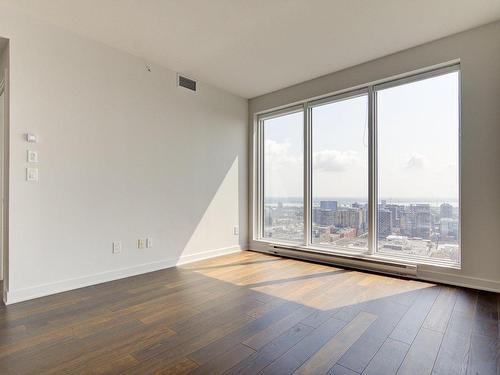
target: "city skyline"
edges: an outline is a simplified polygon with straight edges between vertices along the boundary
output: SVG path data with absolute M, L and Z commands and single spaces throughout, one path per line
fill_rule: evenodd
M 395 254 L 402 254 L 445 259 L 458 262 L 460 257 L 459 238 L 459 209 L 446 202 L 436 206 L 411 202 L 406 204 L 382 201 L 377 204 L 377 219 L 376 223 L 377 251 Z M 336 200 L 322 200 L 316 202 L 311 211 L 311 240 L 313 244 L 334 248 L 341 248 L 352 252 L 364 251 L 368 250 L 368 203 L 357 203 L 341 204 Z M 264 238 L 283 240 L 295 242 L 304 242 L 304 221 L 302 205 L 286 205 L 280 200 L 275 204 L 264 204 L 264 230 L 263 234 Z

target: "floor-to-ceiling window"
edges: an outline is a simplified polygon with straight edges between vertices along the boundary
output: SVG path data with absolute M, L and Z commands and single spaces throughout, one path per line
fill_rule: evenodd
M 363 253 L 369 256 L 386 257 L 453 266 L 460 265 L 459 152 L 460 115 L 459 96 L 459 65 L 453 65 L 397 79 L 370 84 L 352 91 L 304 103 L 285 110 L 263 114 L 258 118 L 257 177 L 258 191 L 256 205 L 258 228 L 255 239 L 263 239 L 269 242 L 292 242 L 305 249 L 333 252 Z
M 459 261 L 459 98 L 458 71 L 406 83 L 405 81 L 383 86 L 376 90 L 378 155 L 377 165 L 378 179 L 377 230 L 378 248 L 379 252 L 408 256 Z
M 295 110 L 270 117 L 262 121 L 263 146 L 263 238 L 303 243 L 304 235 L 303 161 L 303 129 L 304 119 L 302 110 Z
M 312 153 L 312 230 L 311 243 L 346 250 L 367 250 L 368 244 L 368 95 L 364 93 L 357 95 L 342 97 L 337 100 L 322 102 L 311 105 Z

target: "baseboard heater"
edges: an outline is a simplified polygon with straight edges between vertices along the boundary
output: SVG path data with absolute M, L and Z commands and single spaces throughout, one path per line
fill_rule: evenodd
M 327 254 L 320 252 L 308 250 L 304 250 L 280 245 L 271 245 L 272 249 L 270 253 L 280 256 L 317 262 L 330 265 L 345 266 L 345 267 L 393 275 L 415 278 L 417 277 L 417 265 L 412 265 L 374 259 L 362 259 L 351 256 L 339 254 Z

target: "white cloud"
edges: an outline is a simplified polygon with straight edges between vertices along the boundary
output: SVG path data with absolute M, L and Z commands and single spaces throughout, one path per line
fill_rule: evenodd
M 409 157 L 409 158 L 406 163 L 405 168 L 409 170 L 420 170 L 425 168 L 427 164 L 427 161 L 425 157 L 419 154 L 414 154 Z
M 274 167 L 282 167 L 286 165 L 294 164 L 300 161 L 299 157 L 291 154 L 290 150 L 291 144 L 289 143 L 280 143 L 270 139 L 265 140 L 265 158 L 271 161 L 271 165 Z
M 355 165 L 359 160 L 357 152 L 350 150 L 346 151 L 332 150 L 325 150 L 314 153 L 314 168 L 326 172 L 342 172 L 347 170 Z

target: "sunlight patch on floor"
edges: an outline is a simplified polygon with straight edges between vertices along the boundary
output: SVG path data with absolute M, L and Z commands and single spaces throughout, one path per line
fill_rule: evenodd
M 435 284 L 339 268 L 266 255 L 253 252 L 243 252 L 227 256 L 194 263 L 183 267 L 204 276 L 212 278 L 240 287 L 244 287 L 263 294 L 298 303 L 317 309 L 327 310 L 389 298 L 395 301 L 408 301 L 415 297 L 419 290 L 435 286 Z

